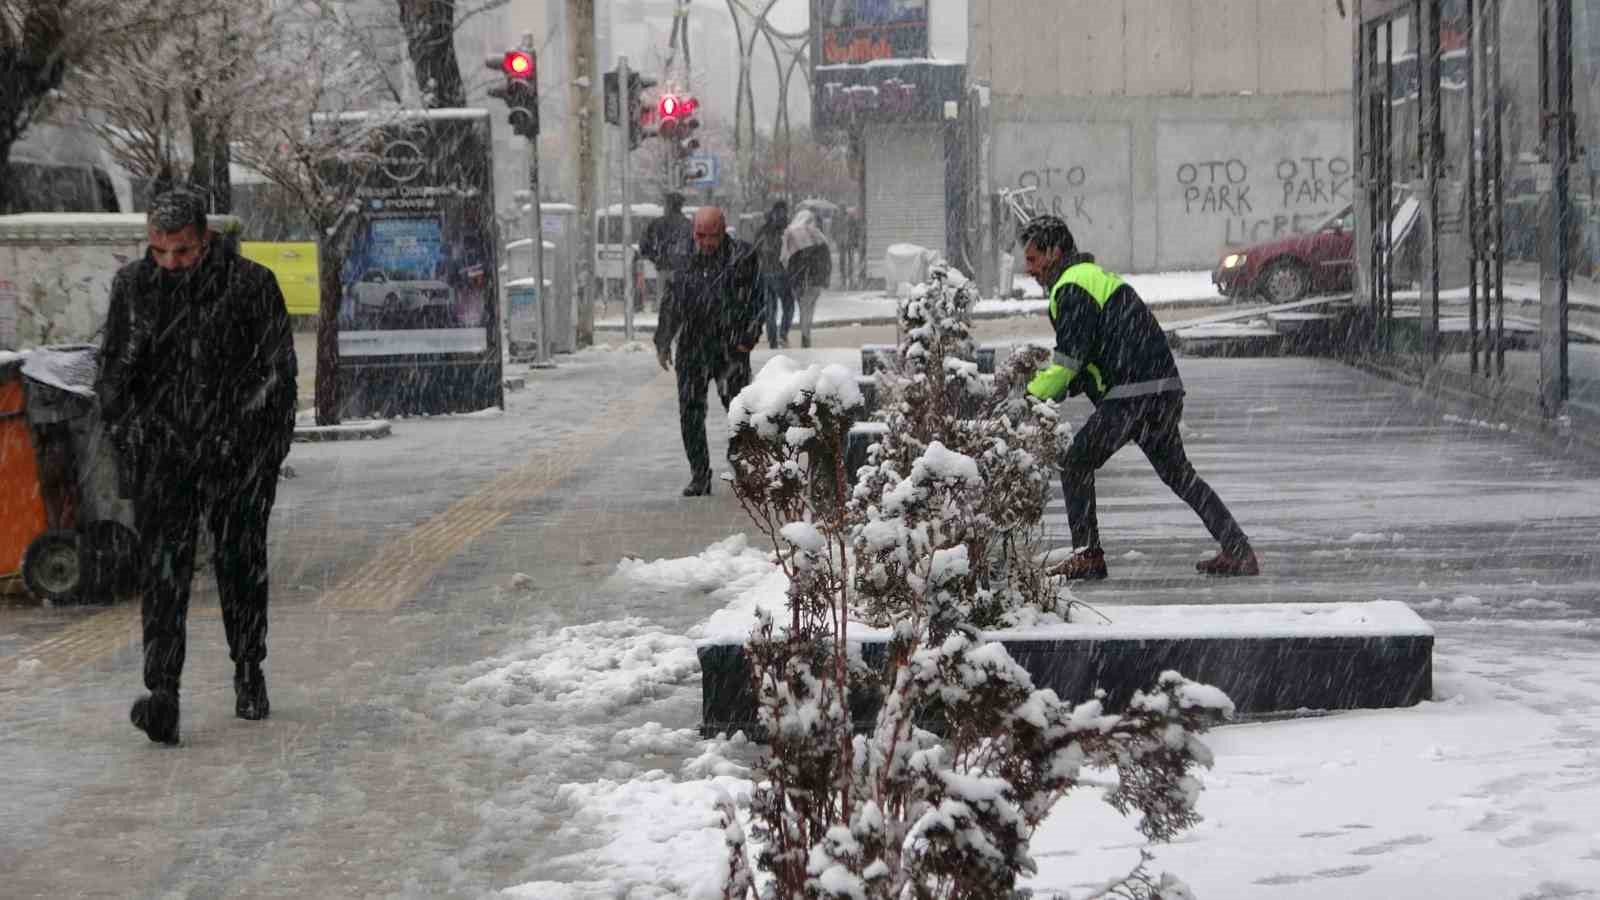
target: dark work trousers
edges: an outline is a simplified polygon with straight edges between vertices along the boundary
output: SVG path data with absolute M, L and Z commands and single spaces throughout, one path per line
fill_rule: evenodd
M 1131 440 L 1144 452 L 1162 481 L 1194 510 L 1223 549 L 1231 555 L 1240 555 L 1249 548 L 1248 540 L 1221 499 L 1196 472 L 1186 455 L 1179 428 L 1183 405 L 1181 392 L 1168 392 L 1132 399 L 1103 401 L 1076 432 L 1070 446 L 1061 461 L 1061 479 L 1074 548 L 1100 548 L 1096 509 L 1095 472 Z
M 732 400 L 752 380 L 749 353 L 735 353 L 730 361 L 721 351 L 682 353 L 675 365 L 677 377 L 681 436 L 694 481 L 710 480 L 711 472 L 706 425 L 708 409 L 708 384 L 717 383 L 720 401 L 726 410 Z
M 236 663 L 260 663 L 266 654 L 268 591 L 267 528 L 278 482 L 279 466 L 270 464 L 241 481 L 197 487 L 189 473 L 167 473 L 150 481 L 159 487 L 140 498 L 137 511 L 142 557 L 145 566 L 142 605 L 145 685 L 151 690 L 178 690 L 186 654 L 186 624 L 194 567 L 197 532 L 202 516 L 209 527 L 223 622 L 231 659 Z
M 782 272 L 760 275 L 760 281 L 766 303 L 766 335 L 770 348 L 778 348 L 780 340 L 785 342 L 793 321 L 795 310 L 795 300 L 788 275 Z

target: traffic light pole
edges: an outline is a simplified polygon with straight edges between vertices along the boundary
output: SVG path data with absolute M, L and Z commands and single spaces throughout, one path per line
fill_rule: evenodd
M 621 127 L 623 131 L 621 172 L 620 177 L 622 235 L 621 242 L 625 341 L 634 341 L 634 286 L 633 257 L 631 245 L 631 197 L 629 173 L 632 130 L 635 126 L 625 98 L 622 103 Z M 625 97 L 631 83 L 627 57 L 619 55 L 617 65 L 619 89 Z
M 530 155 L 529 174 L 533 263 L 532 270 L 539 310 L 539 337 L 534 368 L 554 368 L 551 346 L 552 315 L 551 311 L 552 299 L 546 290 L 544 275 L 544 262 L 540 189 L 539 154 L 537 136 L 527 137 Z M 523 39 L 523 47 L 534 47 L 533 34 L 525 32 Z

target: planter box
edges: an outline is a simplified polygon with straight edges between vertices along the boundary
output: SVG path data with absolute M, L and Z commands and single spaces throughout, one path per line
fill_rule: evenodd
M 1112 621 L 988 633 L 984 637 L 1002 642 L 1039 688 L 1049 688 L 1070 704 L 1090 699 L 1103 689 L 1108 710 L 1120 710 L 1136 691 L 1150 689 L 1161 672 L 1171 669 L 1227 692 L 1241 718 L 1310 711 L 1411 706 L 1431 696 L 1433 630 L 1402 602 L 1379 601 L 1347 604 L 1255 604 L 1103 607 Z M 725 634 L 703 640 L 697 650 L 702 668 L 702 734 L 743 731 L 759 740 L 751 675 L 741 639 Z M 858 642 L 868 664 L 883 664 L 887 634 L 860 626 Z M 859 731 L 871 728 L 878 708 L 878 697 L 852 697 L 852 715 Z M 1096 618 L 1093 612 L 1079 612 L 1084 619 Z
M 860 349 L 862 375 L 867 376 L 873 375 L 880 368 L 891 369 L 898 353 L 898 344 L 863 344 Z M 981 346 L 976 349 L 976 361 L 980 373 L 992 374 L 995 369 L 998 348 L 991 346 Z

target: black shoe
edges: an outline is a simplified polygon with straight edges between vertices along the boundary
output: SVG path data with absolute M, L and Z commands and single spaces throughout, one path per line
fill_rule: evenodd
M 683 497 L 709 496 L 712 492 L 711 478 L 708 473 L 706 477 L 693 479 L 682 491 Z
M 179 706 L 176 692 L 162 690 L 154 692 L 134 702 L 130 711 L 130 719 L 133 725 L 146 733 L 151 741 L 175 746 L 179 741 Z
M 236 696 L 236 716 L 241 719 L 253 721 L 265 719 L 270 715 L 270 704 L 263 674 L 258 664 L 241 664 L 236 666 L 234 681 Z

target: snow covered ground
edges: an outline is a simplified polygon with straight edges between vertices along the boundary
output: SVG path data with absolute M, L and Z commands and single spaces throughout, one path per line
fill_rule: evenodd
M 1435 699 L 1410 709 L 1349 712 L 1323 717 L 1226 726 L 1207 736 L 1218 758 L 1198 807 L 1206 821 L 1171 845 L 1155 847 L 1154 871 L 1171 871 L 1203 898 L 1449 897 L 1459 900 L 1596 896 L 1600 886 L 1600 631 L 1562 608 L 1502 607 L 1448 600 L 1420 606 L 1436 627 Z M 504 896 L 558 900 L 595 898 L 716 897 L 725 856 L 714 802 L 719 792 L 745 793 L 757 747 L 701 740 L 694 729 L 699 695 L 694 641 L 747 621 L 754 604 L 781 604 L 784 580 L 763 551 L 734 536 L 692 558 L 621 562 L 610 581 L 620 589 L 654 592 L 704 592 L 726 607 L 686 634 L 672 634 L 634 617 L 535 634 L 503 655 L 454 673 L 443 702 L 447 716 L 467 724 L 473 743 L 502 759 L 547 752 L 584 757 L 600 777 L 550 788 L 551 767 L 530 765 L 528 778 L 485 809 L 475 853 L 504 853 L 535 832 L 562 849 L 539 879 L 505 888 Z M 1043 896 L 1080 897 L 1136 864 L 1142 841 L 1133 827 L 1085 790 L 1063 800 L 1032 842 L 1038 873 L 1028 886 Z

